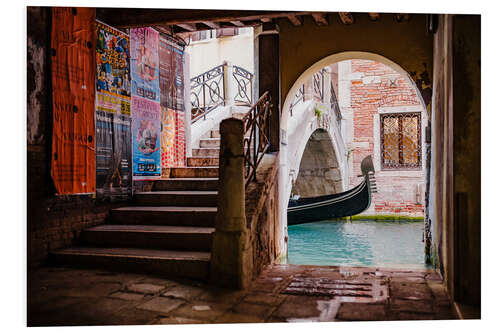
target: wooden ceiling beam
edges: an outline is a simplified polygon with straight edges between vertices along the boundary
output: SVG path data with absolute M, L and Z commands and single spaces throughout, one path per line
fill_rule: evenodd
M 240 27 L 245 27 L 245 24 L 241 21 L 238 20 L 234 20 L 229 22 L 235 26 Z
M 221 27 L 219 23 L 210 21 L 202 21 L 201 23 L 207 26 L 211 29 L 220 29 Z
M 350 25 L 354 23 L 354 16 L 349 12 L 339 12 L 338 14 L 342 23 L 345 25 Z
M 171 26 L 155 25 L 157 26 L 153 26 L 154 29 L 161 33 L 168 34 L 166 35 L 171 35 L 173 34 L 173 30 Z
M 196 24 L 192 23 L 178 23 L 180 24 L 175 24 L 179 27 L 180 27 L 185 30 L 191 32 L 197 31 L 197 29 Z
M 395 13 L 396 20 L 397 22 L 401 22 L 405 21 L 408 22 L 410 17 L 410 15 L 408 14 L 401 13 L 397 13 L 396 15 Z
M 317 25 L 321 26 L 328 25 L 328 22 L 327 17 L 325 13 L 313 13 L 311 14 L 313 18 Z
M 292 15 L 287 16 L 287 17 L 291 23 L 295 26 L 301 26 L 303 23 L 303 18 L 301 16 L 293 15 Z
M 276 11 L 234 10 L 202 10 L 180 9 L 152 9 L 140 8 L 136 9 L 128 8 L 96 8 L 96 14 L 98 19 L 111 25 L 117 27 L 141 27 L 159 25 L 173 25 L 189 23 L 216 22 L 220 24 L 223 22 L 240 21 L 248 21 L 286 17 L 289 15 L 305 15 L 311 12 Z
M 380 18 L 380 14 L 378 13 L 368 13 L 370 20 L 374 21 L 378 21 Z
M 261 22 L 266 23 L 272 22 L 272 18 L 270 18 L 266 17 L 268 18 L 263 18 L 262 17 Z

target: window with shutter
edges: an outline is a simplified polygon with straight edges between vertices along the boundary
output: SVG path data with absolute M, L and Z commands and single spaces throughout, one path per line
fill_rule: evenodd
M 421 113 L 401 113 L 399 114 L 384 114 L 380 116 L 381 124 L 381 153 L 382 169 L 397 169 L 399 168 L 414 169 L 421 167 Z

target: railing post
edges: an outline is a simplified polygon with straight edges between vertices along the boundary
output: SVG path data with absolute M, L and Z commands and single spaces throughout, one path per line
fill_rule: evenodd
M 244 121 L 234 118 L 230 118 L 222 121 L 220 125 L 221 140 L 219 162 L 219 180 L 217 204 L 216 230 L 213 236 L 211 258 L 211 273 L 210 280 L 214 284 L 226 287 L 243 289 L 247 287 L 251 280 L 252 264 L 248 230 L 246 225 L 245 208 L 244 150 L 243 140 L 244 136 Z
M 225 61 L 223 63 L 223 79 L 224 101 L 224 105 L 226 106 L 234 104 L 234 98 L 235 94 L 234 89 L 233 74 L 232 76 L 233 70 L 233 66 L 231 62 Z

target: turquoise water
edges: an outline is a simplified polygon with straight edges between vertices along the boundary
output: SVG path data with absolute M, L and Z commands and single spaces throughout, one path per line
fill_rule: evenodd
M 362 221 L 344 222 L 322 221 L 318 222 L 291 226 L 288 227 L 288 256 L 287 263 L 294 264 L 317 265 L 354 266 L 372 266 L 416 268 L 426 268 L 424 261 L 424 244 L 421 239 L 424 227 L 424 222 L 384 222 Z

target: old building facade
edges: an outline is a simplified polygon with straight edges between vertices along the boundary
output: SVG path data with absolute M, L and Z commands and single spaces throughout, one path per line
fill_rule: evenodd
M 426 152 L 424 148 L 425 130 L 427 123 L 427 113 L 415 88 L 411 85 L 410 80 L 382 63 L 370 60 L 353 59 L 340 62 L 333 69 L 338 69 L 338 100 L 342 115 L 343 135 L 346 142 L 349 167 L 349 188 L 357 185 L 360 181 L 358 177 L 361 160 L 367 155 L 372 155 L 375 169 L 378 192 L 373 195 L 371 207 L 362 215 L 389 215 L 424 216 L 424 193 Z

